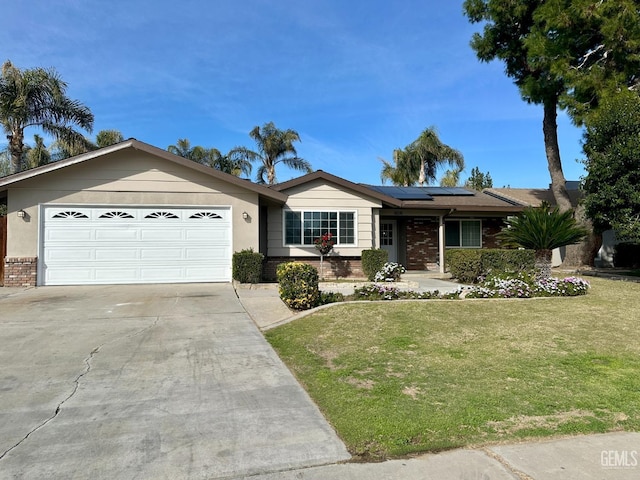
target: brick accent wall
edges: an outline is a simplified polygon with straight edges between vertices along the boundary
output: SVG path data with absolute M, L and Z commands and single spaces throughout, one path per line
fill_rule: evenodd
M 352 278 L 365 278 L 362 268 L 361 257 L 346 257 L 330 256 L 324 258 L 323 267 L 323 277 L 327 279 Z M 320 275 L 320 257 L 315 258 L 311 257 L 268 257 L 263 266 L 263 279 L 267 281 L 273 281 L 277 280 L 276 273 L 277 266 L 281 263 L 297 261 L 309 264 L 315 267 Z
M 500 218 L 487 218 L 482 220 L 482 240 L 483 248 L 501 248 L 500 242 L 497 240 L 496 236 L 501 230 L 504 225 L 504 219 Z
M 438 259 L 438 232 L 439 224 L 438 219 L 426 217 L 417 217 L 413 218 L 408 218 L 406 224 L 406 253 L 407 263 L 406 268 L 409 270 L 425 270 L 433 267 Z
M 5 261 L 4 282 L 4 286 L 9 287 L 23 287 L 36 286 L 37 282 L 37 257 L 6 257 Z

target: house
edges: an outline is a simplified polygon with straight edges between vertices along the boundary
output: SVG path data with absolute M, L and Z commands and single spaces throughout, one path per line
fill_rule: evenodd
M 361 250 L 381 247 L 389 252 L 389 258 L 403 263 L 408 269 L 444 268 L 444 250 L 450 247 L 493 247 L 505 217 L 522 210 L 523 206 L 485 193 L 458 188 L 377 186 L 357 184 L 325 172 L 319 171 L 270 187 L 257 184 L 214 170 L 134 139 L 0 179 L 0 202 L 7 203 L 6 244 L 2 276 L 5 286 L 87 284 L 201 282 L 230 281 L 232 252 L 250 248 L 266 254 L 265 276 L 273 276 L 278 263 L 295 259 L 317 264 L 320 257 L 312 242 L 322 233 L 333 232 L 336 244 L 328 262 L 334 276 L 361 276 Z
M 545 202 L 552 206 L 557 205 L 550 185 L 548 189 L 514 188 L 488 188 L 483 191 L 485 193 L 499 199 L 521 205 L 525 207 L 530 206 L 536 207 Z M 613 258 L 615 246 L 618 242 L 613 231 L 609 230 L 602 233 L 602 242 L 593 264 L 598 267 L 613 267 Z M 580 181 L 566 181 L 566 186 L 573 208 L 577 208 L 584 192 L 580 189 Z M 566 248 L 562 247 L 553 251 L 552 263 L 553 267 L 561 265 L 564 259 Z

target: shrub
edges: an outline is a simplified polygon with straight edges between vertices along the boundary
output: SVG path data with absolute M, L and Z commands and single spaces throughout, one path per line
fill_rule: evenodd
M 397 263 L 393 262 L 388 262 L 383 265 L 383 267 L 375 274 L 374 279 L 375 282 L 397 282 L 400 278 L 401 274 L 405 273 L 406 271 L 405 267 Z
M 451 274 L 455 278 L 464 283 L 473 283 L 482 273 L 482 263 L 479 249 L 454 249 L 452 250 L 447 250 L 445 255 L 446 263 Z
M 263 254 L 253 251 L 253 249 L 247 249 L 234 253 L 232 259 L 232 275 L 233 279 L 242 283 L 258 283 L 261 281 L 262 271 L 262 266 L 264 258 Z
M 491 274 L 503 273 L 533 272 L 535 268 L 535 254 L 534 250 L 512 249 L 452 249 L 446 251 L 446 264 L 453 277 L 464 283 L 473 283 Z
M 615 246 L 614 263 L 615 267 L 630 268 L 640 268 L 640 244 L 626 243 L 620 243 Z
M 386 250 L 378 249 L 371 249 L 367 250 L 363 250 L 361 255 L 363 273 L 367 276 L 368 280 L 373 281 L 376 273 L 382 269 L 384 265 L 388 260 L 388 253 Z
M 333 303 L 344 302 L 344 294 L 337 292 L 327 292 L 321 291 L 319 298 L 319 305 L 324 305 Z
M 279 295 L 286 305 L 295 310 L 305 310 L 317 306 L 320 300 L 320 293 L 318 287 L 318 272 L 316 268 L 310 265 L 299 262 L 290 262 L 280 264 L 277 268 L 277 277 L 279 285 Z

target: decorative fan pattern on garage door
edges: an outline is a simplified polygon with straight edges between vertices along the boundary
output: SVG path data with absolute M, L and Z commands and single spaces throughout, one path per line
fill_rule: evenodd
M 158 211 L 149 214 L 145 216 L 145 218 L 150 219 L 178 219 L 179 217 L 173 213 L 164 211 Z
M 134 218 L 132 215 L 126 212 L 120 211 L 111 211 L 105 213 L 99 216 L 101 217 L 98 218 L 117 218 L 130 219 Z
M 52 216 L 54 217 L 51 218 L 83 218 L 85 219 L 89 217 L 85 214 L 81 212 L 73 211 L 64 211 L 58 213 Z
M 219 219 L 223 218 L 219 215 L 212 212 L 198 212 L 193 214 L 188 218 L 197 219 L 195 218 L 210 219 Z

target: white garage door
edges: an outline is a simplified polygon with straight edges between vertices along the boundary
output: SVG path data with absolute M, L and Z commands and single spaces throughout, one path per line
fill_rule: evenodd
M 157 207 L 118 207 L 44 206 L 42 210 L 41 260 L 40 283 L 46 285 L 197 282 L 231 281 L 231 216 L 229 207 L 203 208 Z

